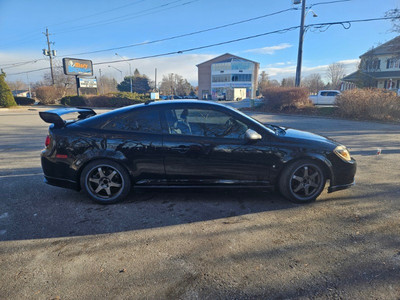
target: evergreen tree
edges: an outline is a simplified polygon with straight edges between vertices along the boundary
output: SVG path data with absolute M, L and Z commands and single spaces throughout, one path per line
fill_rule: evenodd
M 150 86 L 149 77 L 148 79 L 145 75 L 142 75 L 138 76 L 133 76 L 132 79 L 132 91 L 138 93 L 142 94 L 147 93 L 151 90 Z M 132 77 L 126 76 L 123 81 L 119 84 L 118 83 L 117 89 L 120 91 L 126 92 L 130 92 L 130 78 Z
M 5 81 L 5 74 L 3 71 L 0 75 L 0 107 L 6 107 L 15 106 L 17 105 L 10 89 Z

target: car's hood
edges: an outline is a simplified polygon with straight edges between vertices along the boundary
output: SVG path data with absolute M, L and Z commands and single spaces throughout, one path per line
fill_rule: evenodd
M 285 139 L 290 139 L 303 140 L 304 142 L 308 142 L 312 143 L 314 142 L 329 145 L 335 147 L 339 145 L 339 143 L 329 138 L 320 135 L 305 131 L 293 129 L 291 128 L 284 128 L 285 132 L 286 133 L 281 136 Z

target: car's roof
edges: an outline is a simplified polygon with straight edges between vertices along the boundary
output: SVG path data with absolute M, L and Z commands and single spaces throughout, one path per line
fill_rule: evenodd
M 220 107 L 225 109 L 232 110 L 232 108 L 221 104 L 208 101 L 193 99 L 194 100 L 188 99 L 183 99 L 181 100 L 167 100 L 153 101 L 149 101 L 145 103 L 137 104 L 132 105 L 123 107 L 110 111 L 97 115 L 87 119 L 78 121 L 79 125 L 96 123 L 97 121 L 105 118 L 109 118 L 116 115 L 138 109 L 143 108 L 157 107 L 164 106 L 184 104 L 190 104 L 203 106 L 209 106 Z
M 189 103 L 196 104 L 203 104 L 219 106 L 226 107 L 226 106 L 221 104 L 210 101 L 201 100 L 193 99 L 180 99 L 178 100 L 164 100 L 148 102 L 148 104 L 143 104 L 146 105 L 161 105 L 180 104 L 185 104 Z

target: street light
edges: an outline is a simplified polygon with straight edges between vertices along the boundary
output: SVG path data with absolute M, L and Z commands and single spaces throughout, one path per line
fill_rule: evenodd
M 295 86 L 298 87 L 300 86 L 301 78 L 302 57 L 303 49 L 303 43 L 305 30 L 304 29 L 304 24 L 306 15 L 310 12 L 314 13 L 313 14 L 313 18 L 318 16 L 314 11 L 310 9 L 306 12 L 306 0 L 297 0 L 292 3 L 296 4 L 300 4 L 301 1 L 302 3 L 302 7 L 300 29 L 299 41 L 298 54 L 296 72 Z
M 122 71 L 119 69 L 110 65 L 107 66 L 111 68 L 112 68 L 120 72 L 122 81 L 123 81 L 123 78 Z
M 123 60 L 125 61 L 129 64 L 130 78 L 130 91 L 132 94 L 133 90 L 132 78 L 132 74 L 131 63 L 128 61 L 127 60 L 127 59 L 121 56 L 117 53 L 114 54 L 119 57 Z

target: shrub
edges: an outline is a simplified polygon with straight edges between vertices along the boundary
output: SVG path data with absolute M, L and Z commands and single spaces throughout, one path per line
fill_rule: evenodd
M 66 96 L 60 99 L 60 103 L 67 106 L 74 106 L 72 107 L 81 106 L 85 106 L 87 105 L 86 100 L 86 98 L 82 96 Z
M 15 101 L 17 105 L 33 105 L 35 102 L 35 100 L 31 98 L 25 97 L 14 97 Z
M 107 96 L 118 98 L 122 98 L 134 100 L 147 100 L 150 98 L 144 94 L 141 94 L 133 92 L 134 93 L 126 92 L 114 92 L 112 93 L 107 94 Z
M 60 92 L 56 87 L 52 86 L 41 86 L 36 89 L 36 96 L 40 101 L 41 104 L 46 105 L 51 104 L 55 104 L 56 100 L 60 98 L 61 97 Z
M 3 73 L 1 74 L 0 75 L 0 107 L 8 107 L 15 106 L 17 105 L 10 89 L 5 81 L 5 74 Z
M 297 109 L 313 105 L 309 99 L 309 93 L 308 89 L 304 88 L 288 87 L 268 87 L 264 89 L 263 88 L 262 93 L 266 101 L 264 108 L 268 110 L 276 110 L 280 111 L 289 109 L 293 108 Z
M 121 107 L 136 104 L 141 103 L 149 99 L 137 99 L 121 98 L 113 96 L 106 95 L 103 95 L 99 96 L 87 97 L 86 102 L 87 106 L 94 107 Z
M 400 98 L 393 92 L 380 89 L 354 89 L 343 92 L 336 100 L 336 103 L 338 107 L 338 112 L 341 116 L 359 119 L 384 120 L 400 120 Z

